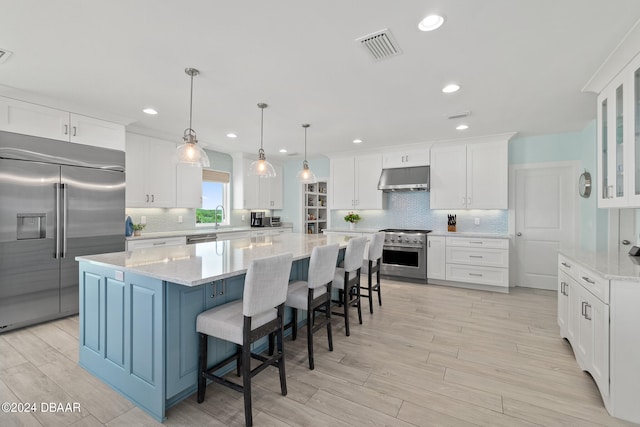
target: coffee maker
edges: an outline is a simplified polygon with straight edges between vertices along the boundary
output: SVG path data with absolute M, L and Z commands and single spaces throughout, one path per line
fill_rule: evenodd
M 264 218 L 265 213 L 263 212 L 251 212 L 250 215 L 250 226 L 253 227 L 263 227 L 264 225 Z

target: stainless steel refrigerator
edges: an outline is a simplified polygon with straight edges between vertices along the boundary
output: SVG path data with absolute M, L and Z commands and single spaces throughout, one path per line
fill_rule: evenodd
M 4 132 L 0 132 L 0 333 L 32 324 L 78 313 L 78 267 L 75 256 L 82 255 L 123 251 L 125 247 L 124 238 L 125 188 L 125 152 Z

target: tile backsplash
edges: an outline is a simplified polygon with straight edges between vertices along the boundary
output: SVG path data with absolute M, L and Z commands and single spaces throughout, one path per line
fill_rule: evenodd
M 457 232 L 474 232 L 504 234 L 508 233 L 508 210 L 430 210 L 429 192 L 392 192 L 385 193 L 387 209 L 381 210 L 356 210 L 363 219 L 358 223 L 358 227 L 365 229 L 398 228 L 411 229 L 428 229 L 436 231 L 447 231 L 447 214 L 457 215 Z M 345 210 L 332 210 L 331 215 L 331 228 L 340 228 L 346 225 L 343 218 L 349 211 Z M 474 224 L 477 217 L 479 221 L 479 225 Z
M 141 222 L 141 216 L 146 216 L 146 226 L 143 232 L 156 232 L 171 231 L 192 230 L 196 227 L 195 223 L 196 219 L 196 210 L 187 208 L 126 208 L 126 215 L 130 216 L 135 224 Z M 249 226 L 249 210 L 232 210 L 230 220 L 232 226 Z M 182 216 L 183 223 L 178 222 L 178 216 Z M 244 214 L 245 219 L 241 220 Z

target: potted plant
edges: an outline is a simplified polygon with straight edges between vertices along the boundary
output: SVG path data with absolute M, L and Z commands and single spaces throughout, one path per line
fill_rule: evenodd
M 134 235 L 135 236 L 139 236 L 141 235 L 141 231 L 145 228 L 146 224 L 145 224 L 138 223 L 133 225 Z
M 344 219 L 349 225 L 350 230 L 354 230 L 355 228 L 355 224 L 362 219 L 359 214 L 353 212 L 349 212 L 344 218 Z

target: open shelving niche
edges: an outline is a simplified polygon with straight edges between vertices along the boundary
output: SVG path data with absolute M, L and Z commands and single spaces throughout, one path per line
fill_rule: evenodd
M 327 228 L 327 219 L 328 215 L 327 206 L 327 188 L 328 190 L 327 180 L 321 180 L 315 183 L 303 185 L 303 196 L 304 210 L 303 214 L 304 222 L 304 229 L 307 234 L 322 234 L 323 230 Z

